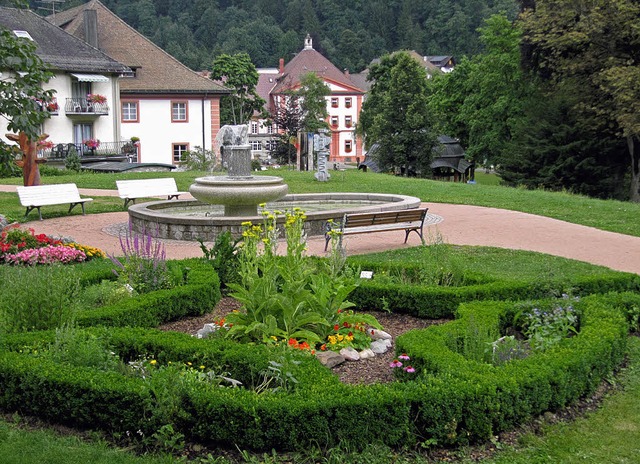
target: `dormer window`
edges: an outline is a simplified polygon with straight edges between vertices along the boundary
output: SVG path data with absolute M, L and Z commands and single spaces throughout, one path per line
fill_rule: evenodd
M 23 38 L 33 41 L 33 39 L 29 32 L 22 30 L 14 30 L 13 32 L 16 37 Z

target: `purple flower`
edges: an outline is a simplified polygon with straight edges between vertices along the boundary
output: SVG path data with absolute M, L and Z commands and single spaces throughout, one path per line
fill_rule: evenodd
M 388 365 L 390 365 L 390 367 L 395 368 L 402 367 L 403 364 L 397 359 L 396 359 Z
M 410 358 L 406 353 L 402 353 L 398 358 L 400 360 L 407 361 L 405 360 L 410 360 Z
M 411 366 L 406 366 L 408 367 L 404 368 L 404 371 L 408 373 L 415 373 L 415 368 L 414 368 Z

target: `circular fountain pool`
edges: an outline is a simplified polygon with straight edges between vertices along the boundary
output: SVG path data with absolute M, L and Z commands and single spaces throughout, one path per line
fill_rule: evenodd
M 132 230 L 139 233 L 149 233 L 159 238 L 194 241 L 200 239 L 207 242 L 214 241 L 217 235 L 229 230 L 234 237 L 239 237 L 242 232 L 242 223 L 248 221 L 261 224 L 262 218 L 260 211 L 254 216 L 224 216 L 224 206 L 208 204 L 195 200 L 166 200 L 133 205 L 129 209 L 129 216 Z M 315 193 L 313 194 L 289 194 L 280 200 L 268 203 L 265 208 L 269 210 L 291 210 L 296 207 L 305 211 L 307 217 L 305 227 L 307 236 L 324 235 L 326 221 L 330 219 L 340 221 L 345 213 L 400 210 L 419 207 L 421 202 L 419 198 L 401 195 L 370 193 Z

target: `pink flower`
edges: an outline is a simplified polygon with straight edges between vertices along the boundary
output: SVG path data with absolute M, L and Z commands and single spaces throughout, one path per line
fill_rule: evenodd
M 398 359 L 403 360 L 410 360 L 410 358 L 406 353 L 402 353 L 398 358 Z
M 396 359 L 388 365 L 390 365 L 390 367 L 395 368 L 402 367 L 403 364 L 397 359 Z
M 408 367 L 404 368 L 404 371 L 408 373 L 415 373 L 415 368 L 414 368 L 411 366 L 406 366 Z

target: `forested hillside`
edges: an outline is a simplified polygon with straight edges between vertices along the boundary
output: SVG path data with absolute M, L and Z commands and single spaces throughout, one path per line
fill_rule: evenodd
M 477 29 L 492 13 L 503 12 L 513 18 L 518 10 L 516 0 L 256 0 L 101 0 L 105 5 L 128 23 L 192 69 L 208 69 L 217 54 L 247 52 L 257 67 L 276 67 L 280 57 L 289 59 L 302 48 L 304 36 L 309 32 L 314 40 L 314 46 L 340 68 L 346 68 L 353 72 L 362 70 L 374 59 L 387 52 L 402 49 L 413 49 L 424 55 L 436 55 L 473 56 L 481 50 Z M 31 8 L 43 15 L 48 14 L 42 7 L 52 8 L 50 4 L 31 0 Z M 85 3 L 81 0 L 68 0 L 55 6 L 59 10 Z

